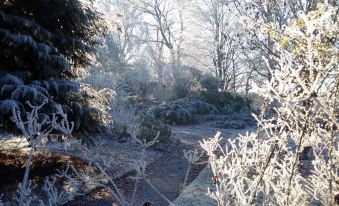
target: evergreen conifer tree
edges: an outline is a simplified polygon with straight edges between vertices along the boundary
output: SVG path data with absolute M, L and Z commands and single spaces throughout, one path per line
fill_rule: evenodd
M 0 128 L 8 130 L 10 125 L 11 107 L 20 107 L 24 113 L 26 106 L 25 102 L 30 101 L 34 106 L 48 100 L 48 104 L 44 107 L 47 113 L 55 111 L 55 104 L 61 104 L 68 113 L 71 121 L 75 122 L 77 132 L 87 133 L 99 128 L 92 123 L 99 123 L 100 112 L 94 108 L 89 107 L 88 102 L 80 85 L 72 80 L 77 76 L 79 69 L 91 65 L 91 57 L 94 52 L 94 47 L 98 44 L 97 37 L 105 33 L 105 26 L 99 14 L 92 9 L 92 0 L 86 2 L 78 0 L 0 0 Z

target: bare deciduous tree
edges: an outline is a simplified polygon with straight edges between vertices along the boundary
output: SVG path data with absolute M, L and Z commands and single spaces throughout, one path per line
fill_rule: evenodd
M 206 42 L 209 42 L 206 45 L 207 56 L 208 56 L 213 65 L 215 76 L 219 78 L 221 82 L 219 87 L 224 90 L 235 91 L 239 88 L 238 80 L 244 75 L 243 66 L 240 62 L 242 61 L 241 54 L 240 52 L 242 47 L 241 38 L 243 32 L 241 26 L 232 13 L 229 8 L 232 1 L 208 0 L 198 0 L 195 4 L 202 21 L 200 26 L 202 27 L 202 35 Z
M 171 2 L 162 0 L 153 0 L 151 1 L 145 0 L 136 3 L 141 11 L 146 15 L 145 19 L 149 19 L 149 25 L 156 35 L 155 34 L 156 38 L 151 38 L 146 41 L 155 43 L 159 45 L 163 45 L 169 50 L 170 56 L 170 61 L 172 69 L 172 74 L 174 83 L 178 81 L 180 77 L 179 65 L 181 61 L 181 52 L 182 34 L 184 26 L 182 15 L 183 5 L 177 8 L 175 2 Z M 175 29 L 176 19 L 174 18 L 176 10 L 177 12 L 178 10 L 180 26 L 179 37 L 177 42 L 174 35 Z M 159 50 L 163 46 L 157 46 Z

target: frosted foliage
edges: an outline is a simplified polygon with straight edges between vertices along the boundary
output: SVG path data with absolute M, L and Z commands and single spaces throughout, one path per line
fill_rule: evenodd
M 11 112 L 13 107 L 19 107 L 17 106 L 21 104 L 20 103 L 14 100 L 2 100 L 4 101 L 0 101 L 0 109 L 1 113 L 0 117 L 1 116 L 5 114 L 7 114 Z
M 141 117 L 138 115 L 136 106 L 130 105 L 129 105 L 123 102 L 119 102 L 119 100 L 111 102 L 110 107 L 110 114 L 112 119 L 111 126 L 113 133 L 118 131 L 124 128 L 125 126 L 127 132 L 132 135 L 139 135 L 140 132 L 139 129 L 141 122 Z M 121 128 L 116 128 L 118 127 L 123 127 Z
M 24 84 L 22 79 L 19 78 L 15 76 L 10 74 L 6 74 L 5 76 L 0 79 L 0 86 L 1 84 L 0 88 L 1 87 L 7 84 L 12 85 L 22 85 Z
M 44 145 L 44 141 L 50 133 L 54 130 L 59 131 L 65 135 L 70 135 L 73 130 L 74 125 L 73 122 L 68 122 L 67 114 L 65 114 L 60 105 L 56 107 L 56 113 L 52 113 L 52 118 L 45 114 L 40 112 L 44 105 L 48 103 L 46 99 L 41 105 L 35 106 L 30 103 L 31 102 L 26 102 L 27 106 L 31 108 L 31 112 L 27 112 L 23 116 L 20 111 L 17 107 L 13 106 L 12 109 L 12 115 L 11 119 L 22 133 L 31 146 L 29 151 L 28 158 L 26 162 L 25 171 L 22 183 L 18 184 L 18 189 L 16 199 L 17 204 L 21 206 L 27 206 L 31 205 L 33 198 L 32 194 L 33 186 L 29 180 L 30 168 L 32 161 L 33 153 L 38 147 L 42 147 Z M 73 198 L 73 194 L 68 191 L 66 195 L 62 190 L 59 194 L 58 191 L 54 186 L 55 181 L 47 179 L 45 181 L 44 190 L 47 194 L 48 198 L 48 205 L 59 205 L 60 203 Z M 40 205 L 45 205 L 42 201 Z
M 108 191 L 112 195 L 119 205 L 126 206 L 135 206 L 135 201 L 136 193 L 138 186 L 142 181 L 146 183 L 166 201 L 169 205 L 173 205 L 165 196 L 161 194 L 159 190 L 151 183 L 146 172 L 146 160 L 145 162 L 146 149 L 152 146 L 156 143 L 158 143 L 159 131 L 157 135 L 153 140 L 149 141 L 143 140 L 143 141 L 132 136 L 134 138 L 134 142 L 140 146 L 141 150 L 140 159 L 136 160 L 133 164 L 136 174 L 128 177 L 135 181 L 132 198 L 127 198 L 121 191 L 118 187 L 115 182 L 115 177 L 108 172 L 110 167 L 112 166 L 112 159 L 107 159 L 97 154 L 91 152 L 87 148 L 80 144 L 77 144 L 86 152 L 85 156 L 89 163 L 89 165 L 82 171 L 78 171 L 75 167 L 71 165 L 67 167 L 65 171 L 60 171 L 57 177 L 65 179 L 72 183 L 71 192 L 73 191 L 73 194 L 79 194 L 75 192 L 78 190 L 81 186 L 83 190 L 86 186 L 97 187 L 101 187 Z M 60 193 L 59 196 L 62 195 L 66 195 L 66 193 Z M 54 195 L 53 194 L 53 198 L 58 196 Z M 73 196 L 69 196 L 69 198 L 73 198 Z M 108 184 L 102 183 L 107 182 Z
M 48 95 L 48 91 L 42 87 L 41 87 L 34 85 L 23 85 L 16 87 L 12 92 L 11 90 L 12 95 L 11 96 L 12 99 L 19 99 L 23 97 L 30 96 L 31 96 L 36 100 L 43 102 L 44 99 L 47 99 Z M 4 86 L 2 89 L 2 91 L 6 90 Z
M 39 57 L 39 59 L 45 61 L 57 64 L 57 65 L 61 66 L 62 69 L 67 70 L 69 69 L 68 62 L 68 61 L 65 57 L 57 55 L 53 55 L 51 54 L 58 52 L 57 48 L 55 48 L 46 44 L 41 43 L 37 43 L 31 36 L 27 35 L 15 35 L 10 32 L 9 31 L 4 29 L 0 29 L 0 33 L 1 41 L 8 44 L 14 44 L 15 46 L 16 47 L 25 46 L 31 49 L 31 51 Z
M 31 183 L 31 181 L 27 181 L 27 183 L 19 183 L 18 187 L 17 196 L 16 200 L 20 206 L 30 206 L 32 201 L 32 197 L 31 194 L 33 187 Z
M 62 190 L 58 189 L 55 185 L 57 180 L 56 178 L 50 178 L 46 177 L 44 184 L 43 189 L 47 196 L 47 204 L 46 204 L 41 201 L 40 204 L 49 206 L 60 205 L 64 204 L 71 200 L 73 200 L 75 195 L 79 195 L 74 189 Z
M 27 84 L 24 84 L 23 80 L 15 75 L 8 74 L 1 78 L 0 79 L 0 96 L 10 99 L 5 99 L 0 101 L 0 116 L 8 114 L 11 112 L 13 106 L 17 108 L 23 108 L 22 102 L 26 100 L 33 104 L 42 104 L 43 102 L 48 100 L 51 96 L 58 95 L 65 92 L 71 91 L 75 93 L 80 93 L 80 84 L 76 83 L 66 80 L 35 80 Z M 50 103 L 57 107 L 56 103 L 50 100 Z
M 338 47 L 334 43 L 322 44 L 325 38 L 335 38 L 338 26 L 333 17 L 336 13 L 336 9 L 329 7 L 320 9 L 306 14 L 300 14 L 296 21 L 285 28 L 281 39 L 286 42 L 284 46 L 275 45 L 281 56 L 276 59 L 280 69 L 271 70 L 273 78 L 260 86 L 253 85 L 259 94 L 266 99 L 267 104 L 275 103 L 275 115 L 266 118 L 264 113 L 256 117 L 258 124 L 258 131 L 232 140 L 228 140 L 225 146 L 220 146 L 220 133 L 213 138 L 204 141 L 200 144 L 207 152 L 214 177 L 215 187 L 209 190 L 210 197 L 216 200 L 219 205 L 249 205 L 253 204 L 264 205 L 336 205 L 335 197 L 339 192 L 339 171 L 338 98 L 339 80 L 337 62 Z
M 32 33 L 36 33 L 34 32 L 39 31 L 41 34 L 40 39 L 48 39 L 50 40 L 53 36 L 53 34 L 47 30 L 40 26 L 34 21 L 31 21 L 19 16 L 6 15 L 4 12 L 0 11 L 0 20 L 5 23 L 8 24 L 12 23 L 16 23 L 19 25 L 20 25 L 26 29 L 32 31 Z

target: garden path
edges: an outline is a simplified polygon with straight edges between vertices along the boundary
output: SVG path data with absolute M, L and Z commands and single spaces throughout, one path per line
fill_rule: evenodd
M 211 182 L 209 175 L 208 169 L 204 169 L 206 165 L 193 166 L 188 178 L 188 183 L 192 183 L 183 191 L 183 184 L 188 163 L 183 157 L 183 150 L 194 149 L 201 149 L 198 141 L 214 136 L 217 131 L 221 131 L 223 138 L 235 138 L 239 133 L 243 133 L 255 130 L 255 124 L 252 118 L 235 115 L 233 116 L 204 116 L 200 118 L 200 123 L 195 125 L 176 126 L 172 126 L 173 135 L 180 140 L 180 144 L 174 147 L 169 148 L 169 151 L 163 153 L 161 157 L 147 166 L 146 173 L 148 179 L 166 198 L 177 205 L 213 205 L 213 202 L 206 196 L 208 183 Z M 138 187 L 134 205 L 137 206 L 149 205 L 160 206 L 165 206 L 169 204 L 152 188 L 145 182 L 141 182 Z M 116 181 L 126 197 L 131 197 L 134 187 L 133 181 L 126 175 Z M 85 205 L 100 206 L 106 206 L 117 205 L 111 198 L 99 200 L 90 196 L 81 200 Z M 105 191 L 97 191 L 96 196 L 100 195 L 104 196 Z M 79 205 L 79 201 L 75 204 L 69 205 Z M 201 184 L 201 178 L 205 179 Z M 204 156 L 202 161 L 207 159 Z M 203 169 L 203 173 L 200 175 L 199 174 Z M 193 202 L 192 198 L 196 199 Z M 199 179 L 195 180 L 199 176 Z

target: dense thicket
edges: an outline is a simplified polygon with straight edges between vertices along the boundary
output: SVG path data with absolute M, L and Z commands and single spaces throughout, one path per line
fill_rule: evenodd
M 18 106 L 24 110 L 26 106 L 24 102 L 29 101 L 33 104 L 39 104 L 48 99 L 45 110 L 53 113 L 55 104 L 62 104 L 76 124 L 76 130 L 90 132 L 90 124 L 83 121 L 96 121 L 99 112 L 89 107 L 88 100 L 79 84 L 70 80 L 77 76 L 79 69 L 91 64 L 91 57 L 94 52 L 94 46 L 98 44 L 97 37 L 105 32 L 103 21 L 99 15 L 92 9 L 90 1 L 86 4 L 78 0 L 0 0 L 0 118 L 2 128 L 8 128 L 8 121 L 12 106 Z

